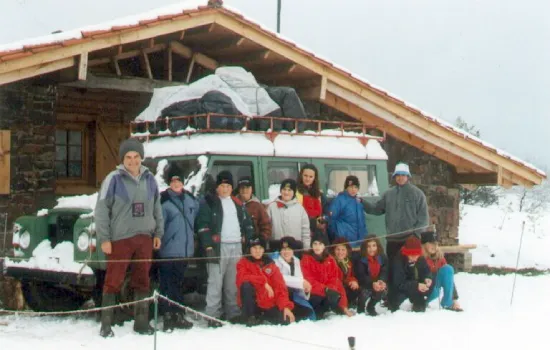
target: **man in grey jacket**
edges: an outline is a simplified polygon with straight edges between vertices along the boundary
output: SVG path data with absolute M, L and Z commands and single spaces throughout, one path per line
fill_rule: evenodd
M 392 176 L 395 179 L 396 185 L 385 192 L 380 200 L 373 204 L 364 200 L 365 209 L 368 214 L 379 215 L 385 214 L 386 229 L 388 234 L 386 251 L 387 255 L 390 260 L 397 254 L 405 242 L 407 238 L 413 234 L 419 236 L 421 232 L 425 231 L 429 223 L 429 219 L 428 208 L 425 195 L 419 188 L 410 183 L 411 174 L 408 165 L 404 163 L 398 163 Z
M 122 163 L 104 179 L 98 198 L 95 210 L 96 233 L 101 243 L 101 248 L 108 261 L 103 291 L 102 306 L 107 308 L 116 304 L 116 296 L 120 291 L 131 259 L 141 260 L 132 264 L 130 286 L 134 290 L 135 300 L 141 300 L 149 297 L 149 273 L 153 249 L 158 250 L 161 244 L 164 228 L 159 192 L 155 178 L 141 163 L 144 156 L 144 149 L 142 144 L 134 139 L 129 139 L 120 144 L 119 155 Z M 135 303 L 135 317 L 134 330 L 141 334 L 153 334 L 153 329 L 149 326 L 148 313 L 148 302 Z M 113 320 L 114 308 L 102 310 L 100 335 L 104 337 L 110 337 L 114 336 L 111 326 Z

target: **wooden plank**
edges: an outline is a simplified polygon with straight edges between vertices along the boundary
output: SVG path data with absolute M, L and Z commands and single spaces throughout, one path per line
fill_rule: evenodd
M 140 57 L 140 63 L 141 67 L 144 72 L 145 76 L 149 79 L 153 79 L 153 76 L 149 60 L 148 55 L 143 49 L 141 56 Z
M 303 88 L 297 89 L 297 92 L 302 100 L 312 100 L 319 101 L 321 96 L 321 89 L 320 85 L 315 87 Z
M 120 159 L 118 157 L 118 149 L 121 142 L 128 138 L 129 134 L 128 126 L 123 123 L 106 123 L 100 122 L 96 124 L 96 151 L 96 186 L 99 187 L 104 178 L 120 163 Z
M 173 63 L 172 48 L 168 47 L 165 52 L 164 63 L 164 76 L 167 81 L 172 81 L 173 77 Z
M 11 192 L 11 152 L 11 130 L 0 130 L 0 194 L 5 195 L 9 195 Z
M 327 84 L 328 80 L 326 76 L 323 75 L 321 79 L 320 96 L 320 100 L 323 101 L 326 99 L 327 88 Z
M 117 76 L 121 76 L 122 74 L 120 67 L 120 66 L 117 59 L 113 57 L 111 63 L 112 61 L 112 65 Z
M 454 174 L 454 181 L 459 184 L 464 184 L 485 185 L 494 185 L 499 184 L 498 179 L 497 173 L 493 172 L 487 173 L 474 173 L 471 172 L 467 173 L 458 173 Z
M 60 60 L 34 66 L 29 67 L 0 74 L 0 86 L 9 83 L 53 72 L 67 68 L 75 66 L 75 60 L 73 56 L 68 58 L 60 59 Z
M 213 71 L 217 69 L 219 65 L 217 61 L 201 53 L 195 53 L 193 56 L 193 60 L 198 64 Z
M 427 119 L 423 116 L 407 108 L 400 103 L 396 103 L 392 98 L 381 93 L 361 82 L 350 77 L 348 73 L 336 69 L 318 59 L 313 58 L 305 53 L 282 41 L 273 39 L 273 37 L 259 28 L 252 26 L 244 19 L 221 15 L 215 20 L 219 24 L 252 41 L 289 59 L 322 76 L 326 75 L 329 80 L 367 99 L 373 103 L 405 119 L 409 120 L 414 124 L 422 129 L 431 131 L 439 135 L 455 145 L 494 164 L 500 164 L 503 168 L 510 169 L 519 176 L 534 184 L 540 184 L 544 176 L 529 168 L 500 155 L 488 148 L 453 132 L 445 127 Z
M 168 20 L 157 25 L 124 32 L 115 32 L 111 35 L 98 38 L 78 44 L 57 48 L 42 52 L 16 60 L 4 62 L 0 63 L 0 74 L 60 60 L 65 58 L 69 58 L 84 52 L 91 52 L 115 46 L 147 39 L 154 37 L 181 31 L 203 25 L 212 23 L 217 16 L 215 10 L 210 11 L 205 11 L 194 16 L 181 18 L 176 20 Z
M 171 43 L 170 41 L 170 47 L 173 51 L 175 53 L 185 58 L 190 59 L 193 55 L 193 51 L 188 47 L 176 41 L 172 41 Z
M 214 41 L 210 43 L 206 43 L 202 44 L 202 43 L 198 46 L 201 51 L 210 51 L 214 50 L 217 52 L 228 49 L 241 46 L 246 40 L 246 38 L 239 36 L 231 36 Z
M 189 83 L 191 78 L 195 63 L 196 56 L 194 54 L 190 62 L 188 69 L 188 71 L 185 82 L 188 83 Z
M 87 75 L 88 61 L 88 53 L 84 51 L 79 57 L 78 71 L 77 78 L 79 80 L 86 80 Z
M 78 81 L 59 84 L 62 86 L 73 87 L 77 88 L 98 89 L 116 90 L 120 91 L 152 93 L 155 88 L 158 88 L 170 86 L 182 85 L 182 82 L 176 82 L 162 81 L 136 77 L 101 77 L 90 74 L 89 73 L 87 81 Z
M 180 32 L 179 39 L 181 41 L 184 39 L 185 35 L 185 30 L 184 30 Z
M 256 52 L 244 53 L 236 56 L 226 57 L 220 59 L 220 63 L 231 65 L 229 64 L 236 64 L 243 65 L 252 64 L 265 61 L 271 54 L 271 50 L 261 50 Z

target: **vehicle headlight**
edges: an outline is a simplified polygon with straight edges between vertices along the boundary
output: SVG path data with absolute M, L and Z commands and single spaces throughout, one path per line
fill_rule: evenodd
M 90 243 L 90 237 L 87 232 L 83 232 L 78 236 L 77 246 L 80 251 L 84 252 L 88 250 Z
M 19 241 L 19 245 L 22 249 L 26 249 L 29 247 L 31 240 L 31 236 L 29 232 L 27 230 L 20 235 Z

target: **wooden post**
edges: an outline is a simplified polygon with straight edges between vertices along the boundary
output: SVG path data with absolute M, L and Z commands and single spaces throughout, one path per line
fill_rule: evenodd
M 196 55 L 193 55 L 191 61 L 189 65 L 188 72 L 186 79 L 186 83 L 189 83 L 191 78 L 195 62 Z
M 165 52 L 165 64 L 164 68 L 165 74 L 165 79 L 169 81 L 172 81 L 173 77 L 173 65 L 172 48 L 169 46 Z
M 10 130 L 0 130 L 0 194 L 10 194 L 11 169 L 10 168 L 11 154 L 10 150 L 11 146 L 11 134 Z
M 78 70 L 78 80 L 86 80 L 87 76 L 88 60 L 88 52 L 84 52 L 80 55 L 79 59 Z
M 142 51 L 141 56 L 142 69 L 143 69 L 147 78 L 152 79 L 153 79 L 153 77 L 150 64 L 147 53 L 144 51 Z

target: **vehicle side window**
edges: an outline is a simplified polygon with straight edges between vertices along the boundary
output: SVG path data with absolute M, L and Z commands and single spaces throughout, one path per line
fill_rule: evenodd
M 209 174 L 215 185 L 217 175 L 222 171 L 228 171 L 232 173 L 234 185 L 235 190 L 239 178 L 246 176 L 250 176 L 254 183 L 253 165 L 251 161 L 214 161 L 213 166 L 209 170 Z M 210 189 L 211 191 L 216 189 Z
M 270 201 L 274 199 L 279 195 L 280 191 L 280 185 L 282 181 L 289 178 L 295 180 L 299 177 L 300 165 L 307 163 L 292 162 L 272 161 L 268 161 L 267 166 L 268 192 Z
M 357 166 L 335 165 L 326 165 L 327 183 L 327 197 L 335 197 L 340 192 L 344 190 L 344 184 L 345 180 L 348 175 L 354 175 L 358 177 L 360 184 L 359 196 L 364 197 L 378 196 L 379 194 L 378 186 L 376 176 L 376 165 Z

